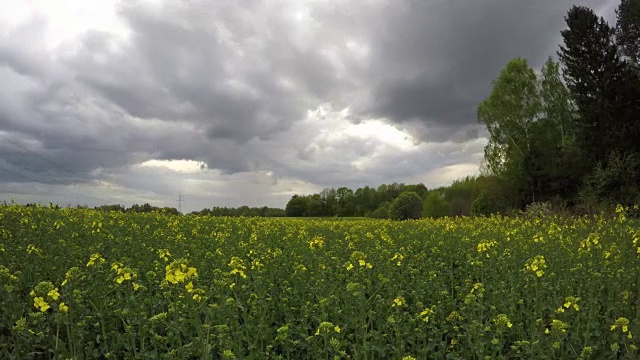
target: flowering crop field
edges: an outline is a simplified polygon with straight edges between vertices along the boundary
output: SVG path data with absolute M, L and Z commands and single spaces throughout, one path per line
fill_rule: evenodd
M 625 217 L 626 209 L 619 208 L 616 218 L 466 218 L 396 222 L 377 220 L 302 220 L 290 219 L 175 217 L 159 214 L 128 214 L 11 205 L 0 208 L 0 358 L 35 359 L 103 358 L 108 359 L 365 359 L 637 359 L 640 334 L 640 232 L 638 221 Z

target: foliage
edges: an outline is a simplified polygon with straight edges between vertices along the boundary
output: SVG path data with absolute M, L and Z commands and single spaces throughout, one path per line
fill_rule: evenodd
M 640 161 L 640 154 L 622 155 L 614 152 L 610 154 L 609 158 L 606 165 L 598 164 L 591 173 L 584 178 L 584 184 L 580 191 L 580 197 L 581 205 L 585 210 L 594 211 L 598 211 L 607 208 L 611 209 L 618 203 L 625 205 L 637 203 L 640 199 Z
M 480 122 L 486 125 L 490 135 L 489 142 L 485 148 L 485 161 L 489 170 L 494 174 L 508 176 L 521 173 L 523 169 L 522 162 L 532 145 L 532 126 L 536 119 L 541 107 L 540 100 L 538 95 L 536 74 L 528 65 L 524 58 L 514 58 L 501 71 L 497 79 L 493 82 L 493 86 L 490 96 L 478 106 L 477 114 Z
M 401 194 L 394 200 L 389 209 L 389 218 L 395 220 L 419 219 L 422 214 L 422 200 L 418 194 L 414 192 L 406 192 Z
M 370 213 L 368 217 L 372 218 L 383 219 L 388 219 L 389 217 L 389 213 L 391 205 L 391 203 L 387 201 L 385 201 L 374 211 Z
M 615 218 L 590 217 L 560 218 L 543 216 L 534 218 L 468 217 L 402 222 L 383 220 L 314 220 L 183 216 L 179 217 L 158 213 L 103 212 L 87 209 L 61 209 L 13 206 L 0 207 L 0 358 L 101 358 L 108 359 L 143 358 L 166 359 L 216 358 L 323 359 L 327 358 L 500 359 L 638 359 L 640 320 L 636 295 L 640 292 L 638 250 L 640 246 L 639 223 L 627 217 L 627 209 L 620 206 Z
M 287 204 L 285 208 L 285 212 L 286 216 L 293 217 L 300 217 L 306 215 L 306 202 L 304 198 L 295 194 Z
M 451 210 L 448 202 L 444 199 L 444 195 L 442 191 L 434 190 L 428 193 L 423 203 L 423 217 L 435 218 L 439 218 L 449 216 Z
M 492 196 L 485 191 L 481 191 L 478 196 L 477 195 L 472 204 L 470 212 L 474 216 L 487 216 L 493 214 L 504 213 L 507 209 L 501 204 L 500 199 Z
M 525 209 L 524 216 L 529 218 L 534 217 L 542 217 L 549 216 L 553 215 L 553 211 L 550 202 L 533 202 L 535 203 L 528 204 Z

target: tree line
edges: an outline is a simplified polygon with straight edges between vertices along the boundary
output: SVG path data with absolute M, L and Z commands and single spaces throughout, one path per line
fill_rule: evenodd
M 342 217 L 386 217 L 392 202 L 401 194 L 407 192 L 414 192 L 421 196 L 428 191 L 424 184 L 409 185 L 395 183 L 381 185 L 376 188 L 367 186 L 353 190 L 345 187 L 324 189 L 320 194 L 304 195 L 293 195 L 285 207 L 286 216 L 293 217 L 329 217 L 333 216 Z
M 241 206 L 237 208 L 231 207 L 219 207 L 215 206 L 211 208 L 205 208 L 199 211 L 193 211 L 188 215 L 209 216 L 234 217 L 281 217 L 285 216 L 285 210 L 278 208 L 271 208 L 266 206 L 260 207 L 255 207 Z M 105 205 L 94 207 L 95 210 L 108 212 L 113 211 L 125 213 L 147 213 L 158 212 L 173 215 L 182 215 L 176 208 L 168 207 L 157 207 L 146 203 L 142 205 L 135 204 L 128 208 L 118 204 L 114 205 Z
M 205 208 L 199 211 L 190 212 L 191 215 L 208 216 L 237 217 L 285 217 L 285 210 L 278 208 L 271 208 L 266 206 L 260 207 L 255 207 L 241 206 L 237 208 L 230 207 L 213 207 L 210 209 Z
M 171 215 L 181 215 L 178 209 L 170 207 L 161 207 L 153 206 L 147 203 L 141 205 L 135 204 L 127 208 L 124 206 L 119 204 L 107 205 L 103 205 L 94 207 L 94 210 L 109 212 L 136 213 L 147 213 L 158 212 Z

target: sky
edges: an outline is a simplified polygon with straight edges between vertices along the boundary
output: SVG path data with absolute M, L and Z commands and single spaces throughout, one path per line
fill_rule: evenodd
M 326 188 L 376 186 L 395 182 L 439 187 L 478 172 L 488 135 L 476 117 L 476 106 L 490 94 L 492 80 L 510 59 L 523 56 L 535 70 L 558 51 L 566 12 L 574 4 L 588 6 L 614 24 L 616 0 L 215 0 L 0 0 L 0 201 L 55 203 L 62 205 L 143 204 L 181 208 L 184 213 L 214 206 L 266 206 L 283 208 L 292 195 L 317 193 Z

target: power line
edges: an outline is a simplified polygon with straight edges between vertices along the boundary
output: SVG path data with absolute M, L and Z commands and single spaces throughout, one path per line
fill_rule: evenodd
M 0 167 L 0 171 L 1 170 L 7 173 L 11 173 L 20 177 L 26 180 L 31 181 L 37 183 L 42 183 L 42 181 L 30 176 L 27 176 L 15 170 L 10 170 L 3 166 L 4 167 Z M 0 163 L 4 164 L 4 162 L 0 162 Z
M 94 180 L 86 177 L 75 172 L 68 168 L 49 159 L 31 150 L 17 142 L 11 139 L 4 135 L 1 135 L 4 139 L 18 147 L 39 158 L 55 166 L 64 170 L 70 174 L 76 177 L 84 179 L 90 182 Z

